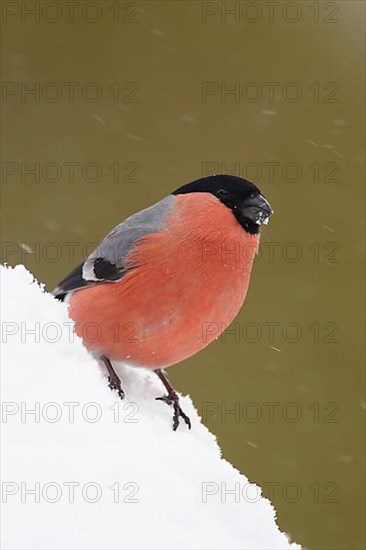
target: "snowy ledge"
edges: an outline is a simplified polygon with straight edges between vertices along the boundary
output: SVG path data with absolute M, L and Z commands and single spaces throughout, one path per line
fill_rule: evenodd
M 65 306 L 43 291 L 23 265 L 13 269 L 1 267 L 2 350 L 1 371 L 2 417 L 2 548 L 7 549 L 237 549 L 299 549 L 299 544 L 291 544 L 275 523 L 275 510 L 267 499 L 260 497 L 261 490 L 224 459 L 214 437 L 201 422 L 189 397 L 182 398 L 182 407 L 192 420 L 191 432 L 183 425 L 174 433 L 171 428 L 172 416 L 168 406 L 154 400 L 163 390 L 155 376 L 142 370 L 124 368 L 120 371 L 127 397 L 125 403 L 109 390 L 100 367 L 73 334 Z

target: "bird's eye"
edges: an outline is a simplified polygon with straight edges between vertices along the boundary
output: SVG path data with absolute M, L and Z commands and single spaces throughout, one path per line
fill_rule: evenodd
M 231 195 L 230 194 L 227 190 L 223 189 L 219 189 L 217 192 L 217 195 L 221 198 L 227 198 Z

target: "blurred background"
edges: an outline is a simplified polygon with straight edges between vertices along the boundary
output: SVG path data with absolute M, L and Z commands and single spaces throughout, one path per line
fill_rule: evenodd
M 225 458 L 261 487 L 275 505 L 279 527 L 309 550 L 356 550 L 364 548 L 364 381 L 363 366 L 364 190 L 363 131 L 364 79 L 364 3 L 356 1 L 326 2 L 246 2 L 152 1 L 104 2 L 2 2 L 2 261 L 13 265 L 23 262 L 50 291 L 119 220 L 157 201 L 181 184 L 215 172 L 235 173 L 256 182 L 276 210 L 268 227 L 264 228 L 261 253 L 257 259 L 246 303 L 231 331 L 200 354 L 168 370 L 172 383 L 181 393 L 190 395 L 209 429 L 216 434 Z

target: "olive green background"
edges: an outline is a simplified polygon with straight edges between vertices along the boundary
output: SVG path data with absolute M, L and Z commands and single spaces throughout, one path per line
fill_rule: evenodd
M 239 330 L 168 372 L 173 383 L 183 394 L 189 394 L 223 449 L 223 455 L 272 497 L 281 529 L 309 549 L 364 549 L 364 412 L 363 335 L 364 219 L 363 109 L 364 99 L 364 2 L 331 2 L 281 2 L 270 17 L 268 4 L 240 2 L 238 12 L 227 16 L 224 3 L 180 1 L 103 2 L 83 12 L 76 8 L 71 22 L 63 6 L 60 19 L 51 6 L 38 19 L 24 13 L 3 14 L 2 65 L 3 94 L 2 153 L 2 260 L 12 265 L 23 262 L 50 290 L 111 228 L 126 216 L 154 202 L 182 184 L 210 171 L 233 171 L 256 181 L 276 212 L 262 237 L 262 252 L 255 265 L 248 297 L 234 327 Z M 25 171 L 39 163 L 40 180 Z M 75 97 L 69 96 L 67 82 L 75 82 Z M 36 95 L 24 94 L 24 87 L 36 89 Z M 75 161 L 74 179 L 67 169 Z M 226 411 L 237 408 L 239 417 Z M 94 102 L 96 89 L 102 96 Z M 276 92 L 270 96 L 270 81 Z

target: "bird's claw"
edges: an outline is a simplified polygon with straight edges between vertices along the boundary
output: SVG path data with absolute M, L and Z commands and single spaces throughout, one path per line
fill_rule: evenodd
M 111 390 L 116 390 L 118 394 L 119 398 L 123 400 L 125 396 L 125 394 L 121 386 L 120 380 L 114 378 L 110 376 L 108 378 L 108 385 Z
M 157 397 L 156 400 L 160 400 L 166 403 L 171 406 L 172 405 L 174 410 L 173 419 L 173 430 L 176 431 L 179 425 L 179 417 L 182 417 L 189 429 L 191 429 L 191 422 L 188 416 L 184 413 L 179 404 L 179 399 L 178 395 L 174 392 L 160 397 Z

